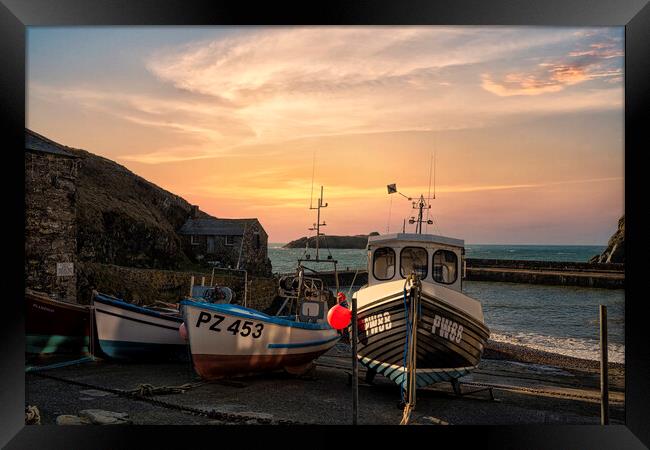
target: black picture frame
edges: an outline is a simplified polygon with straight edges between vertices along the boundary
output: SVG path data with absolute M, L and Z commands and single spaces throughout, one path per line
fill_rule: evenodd
M 24 403 L 25 399 L 23 294 L 24 290 L 24 242 L 16 237 L 24 235 L 24 159 L 26 26 L 275 24 L 280 25 L 309 24 L 534 25 L 557 26 L 625 26 L 625 210 L 626 216 L 625 367 L 625 425 L 595 426 L 538 425 L 482 427 L 382 427 L 378 430 L 362 429 L 354 432 L 368 446 L 374 440 L 386 444 L 384 433 L 395 430 L 398 443 L 411 442 L 402 432 L 427 432 L 426 440 L 436 446 L 446 442 L 457 447 L 459 443 L 504 448 L 642 448 L 650 445 L 650 355 L 645 327 L 643 286 L 645 263 L 644 249 L 649 248 L 645 236 L 650 228 L 641 203 L 645 166 L 642 158 L 648 147 L 645 140 L 646 112 L 650 103 L 650 7 L 645 0 L 551 0 L 542 2 L 533 0 L 464 0 L 448 1 L 330 0 L 323 2 L 277 2 L 150 0 L 0 0 L 0 102 L 6 127 L 2 142 L 7 169 L 2 178 L 6 216 L 4 226 L 9 250 L 4 278 L 7 289 L 3 300 L 2 361 L 0 372 L 0 445 L 10 448 L 128 448 L 143 445 L 153 448 L 170 448 L 184 446 L 222 445 L 224 436 L 241 440 L 242 446 L 258 445 L 254 434 L 276 434 L 284 446 L 289 438 L 301 441 L 295 433 L 305 436 L 309 445 L 323 436 L 333 436 L 332 445 L 346 444 L 338 438 L 338 427 L 329 427 L 325 430 L 255 427 L 244 430 L 237 427 L 200 427 L 86 427 L 24 426 Z

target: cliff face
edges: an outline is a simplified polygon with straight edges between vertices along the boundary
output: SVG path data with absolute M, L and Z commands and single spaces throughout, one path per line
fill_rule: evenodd
M 166 268 L 179 268 L 190 261 L 182 250 L 181 241 L 175 232 L 190 215 L 191 205 L 182 198 L 162 189 L 131 172 L 119 164 L 83 150 L 67 148 L 70 152 L 80 157 L 80 163 L 77 184 L 77 252 L 79 260 L 133 267 Z
M 356 236 L 321 236 L 320 243 L 320 248 L 341 249 L 365 249 L 366 247 L 369 235 L 354 235 Z M 309 248 L 315 248 L 316 242 L 316 237 L 303 237 L 284 245 L 283 248 L 305 248 L 308 243 Z M 374 232 L 370 233 L 371 237 L 380 233 Z
M 625 261 L 624 249 L 625 227 L 625 217 L 624 215 L 619 219 L 618 228 L 614 235 L 609 239 L 607 249 L 600 255 L 595 256 L 589 261 L 596 263 L 624 263 Z

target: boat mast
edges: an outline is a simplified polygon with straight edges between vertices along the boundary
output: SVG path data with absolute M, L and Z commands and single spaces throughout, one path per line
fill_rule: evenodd
M 315 263 L 321 263 L 323 262 L 332 263 L 334 267 L 334 273 L 337 293 L 340 287 L 339 284 L 337 266 L 338 261 L 332 258 L 331 254 L 328 255 L 327 259 L 320 259 L 319 254 L 320 242 L 319 244 L 320 236 L 325 235 L 319 231 L 321 226 L 326 226 L 326 223 L 320 221 L 320 209 L 328 207 L 328 203 L 323 203 L 323 186 L 321 186 L 321 192 L 317 207 L 310 206 L 310 210 L 317 210 L 317 222 L 308 230 L 312 231 L 316 231 L 316 259 L 310 259 L 308 253 L 306 258 L 299 258 L 298 262 L 301 267 L 302 263 L 307 261 Z M 307 247 L 309 244 L 309 237 L 307 240 Z
M 409 219 L 409 224 L 416 224 L 416 234 L 422 234 L 422 226 L 423 222 L 425 222 L 432 225 L 433 221 L 429 219 L 423 219 L 423 208 L 431 209 L 431 205 L 426 203 L 426 202 L 422 194 L 418 200 L 413 202 L 413 209 L 418 209 L 418 215 L 417 220 L 414 216 Z
M 418 209 L 418 214 L 417 219 L 413 215 L 409 220 L 409 224 L 416 224 L 416 234 L 422 234 L 422 223 L 430 224 L 434 224 L 432 220 L 423 218 L 423 211 L 426 207 L 427 209 L 431 209 L 431 205 L 427 201 L 432 199 L 428 196 L 426 200 L 422 194 L 419 199 L 414 202 L 412 198 L 405 195 L 397 190 L 396 184 L 391 184 L 387 186 L 389 196 L 391 194 L 397 193 L 411 201 L 413 209 Z M 405 228 L 405 221 L 403 227 L 403 233 Z
M 320 230 L 320 226 L 326 226 L 326 222 L 320 223 L 320 209 L 328 206 L 328 202 L 323 205 L 323 186 L 321 186 L 321 192 L 317 207 L 313 207 L 310 205 L 310 210 L 317 210 L 317 221 L 312 228 L 309 228 L 310 231 L 316 231 L 316 260 L 319 260 L 319 240 L 321 235 Z

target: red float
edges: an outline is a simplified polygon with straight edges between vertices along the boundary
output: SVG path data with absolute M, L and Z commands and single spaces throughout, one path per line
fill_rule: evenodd
M 337 304 L 330 309 L 328 313 L 327 319 L 330 326 L 335 329 L 340 330 L 346 328 L 350 324 L 352 312 L 349 309 L 339 304 Z

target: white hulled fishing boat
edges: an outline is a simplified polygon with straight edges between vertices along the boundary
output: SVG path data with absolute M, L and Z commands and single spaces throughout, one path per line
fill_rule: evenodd
M 273 316 L 246 306 L 246 295 L 243 305 L 225 303 L 209 304 L 190 299 L 181 300 L 184 320 L 195 370 L 203 379 L 213 379 L 231 376 L 239 376 L 284 369 L 291 373 L 301 373 L 308 369 L 313 360 L 334 346 L 340 337 L 340 333 L 328 324 L 327 317 L 329 292 L 320 280 L 305 276 L 301 258 L 295 275 L 283 277 L 280 282 L 280 293 L 286 299 Z M 324 206 L 320 197 L 319 204 L 318 227 L 320 227 L 320 208 Z M 310 262 L 322 262 L 316 254 L 316 259 Z M 330 258 L 328 262 L 337 263 Z
M 443 381 L 450 381 L 457 390 L 459 379 L 477 367 L 490 331 L 485 325 L 480 302 L 462 293 L 464 240 L 422 233 L 422 223 L 434 223 L 423 217 L 423 209 L 430 208 L 424 196 L 412 203 L 419 212 L 417 218 L 413 217 L 409 222 L 416 225 L 415 233 L 398 233 L 368 237 L 368 284 L 356 292 L 359 331 L 357 357 L 362 364 L 367 367 L 369 381 L 378 373 L 386 376 L 412 395 L 416 388 Z M 395 185 L 389 185 L 389 193 L 397 192 Z
M 188 355 L 186 342 L 179 333 L 179 328 L 183 321 L 179 311 L 171 304 L 164 307 L 151 306 L 147 307 L 139 306 L 105 294 L 95 293 L 93 297 L 92 305 L 97 326 L 97 336 L 101 351 L 112 358 L 121 359 L 148 360 L 187 360 Z

